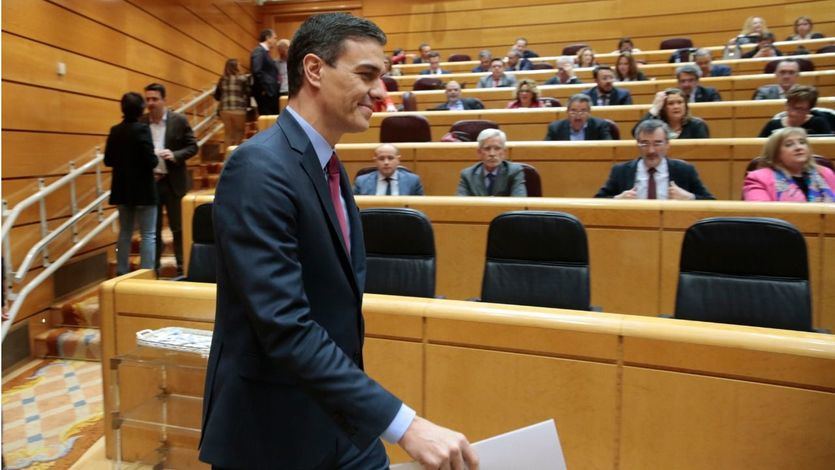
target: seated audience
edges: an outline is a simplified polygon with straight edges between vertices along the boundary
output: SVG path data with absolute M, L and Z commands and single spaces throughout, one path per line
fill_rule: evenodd
M 381 99 L 375 100 L 373 104 L 373 112 L 396 112 L 397 108 L 391 98 L 388 94 L 385 83 L 381 78 L 380 80 L 380 84 L 383 89 L 382 95 Z
M 472 73 L 484 73 L 490 71 L 490 64 L 492 60 L 492 54 L 490 50 L 485 49 L 479 52 L 479 58 L 480 64 L 471 70 Z
M 532 51 L 527 48 L 528 44 L 527 38 L 522 37 L 518 37 L 512 47 L 512 48 L 519 52 L 522 58 L 528 59 L 540 56 L 538 54 Z
M 535 108 L 546 107 L 543 103 L 539 101 L 539 92 L 535 80 L 531 79 L 523 79 L 518 84 L 516 88 L 516 99 L 508 103 L 506 109 L 527 108 Z
M 715 88 L 702 86 L 699 83 L 702 70 L 691 64 L 687 64 L 678 67 L 675 72 L 678 84 L 678 88 L 687 96 L 689 103 L 721 101 L 721 96 Z
M 545 82 L 546 85 L 567 84 L 579 84 L 583 82 L 574 74 L 574 67 L 573 58 L 568 56 L 563 56 L 556 60 L 556 75 Z
M 414 59 L 413 63 L 417 64 L 422 63 L 429 63 L 429 54 L 431 51 L 431 46 L 426 43 L 422 43 L 419 47 L 419 56 Z
M 742 58 L 754 58 L 783 56 L 782 52 L 773 45 L 775 41 L 775 35 L 770 32 L 762 34 L 755 48 L 742 55 Z
M 816 164 L 804 129 L 795 127 L 786 127 L 777 131 L 770 136 L 763 149 L 763 159 L 766 167 L 747 173 L 743 189 L 743 199 L 747 201 L 817 202 L 835 202 L 835 174 L 828 168 Z
M 391 58 L 385 57 L 384 60 L 384 65 L 385 69 L 383 75 L 384 76 L 401 76 L 402 72 L 398 69 L 393 69 L 393 63 Z
M 455 80 L 448 82 L 445 86 L 445 93 L 447 101 L 429 110 L 452 110 L 456 111 L 461 110 L 485 109 L 483 103 L 479 100 L 475 98 L 461 98 L 461 85 Z
M 809 134 L 818 135 L 832 134 L 832 130 L 826 118 L 811 113 L 812 108 L 817 104 L 818 93 L 815 87 L 800 85 L 794 85 L 786 95 L 786 115 L 781 118 L 771 119 L 760 132 L 759 137 L 769 137 L 774 131 L 786 127 L 797 127 L 805 129 Z
M 594 51 L 589 47 L 584 47 L 579 49 L 576 55 L 576 61 L 577 67 L 593 67 L 599 65 L 595 59 Z
M 502 59 L 498 58 L 493 58 L 490 65 L 491 70 L 491 74 L 485 76 L 480 79 L 477 85 L 478 88 L 512 87 L 516 85 L 516 79 L 514 76 L 506 75 L 504 72 L 504 63 Z
M 605 120 L 590 116 L 591 107 L 591 99 L 585 94 L 579 93 L 570 97 L 567 107 L 568 119 L 556 120 L 549 124 L 547 133 L 545 137 L 545 141 L 572 141 L 595 140 L 612 140 L 609 125 Z
M 615 72 L 617 81 L 646 81 L 647 79 L 645 75 L 638 68 L 637 63 L 631 53 L 621 53 L 616 62 Z
M 406 53 L 403 48 L 395 48 L 393 52 L 391 59 L 392 64 L 402 64 L 406 63 L 407 59 Z
M 428 54 L 429 68 L 424 70 L 420 71 L 420 75 L 435 75 L 448 74 L 451 72 L 441 69 L 440 65 L 441 59 L 439 52 L 433 51 Z
M 620 105 L 627 105 L 632 104 L 632 97 L 629 91 L 624 89 L 620 89 L 613 86 L 615 79 L 614 71 L 608 66 L 598 66 L 593 71 L 593 76 L 597 85 L 594 87 L 582 92 L 591 97 L 593 103 L 597 106 Z
M 629 54 L 641 52 L 639 48 L 634 47 L 634 44 L 630 37 L 622 37 L 619 41 L 617 50 L 613 51 L 613 54 L 631 53 Z
M 513 49 L 507 52 L 506 65 L 506 70 L 511 71 L 524 71 L 532 69 L 532 63 L 528 59 L 522 58 L 521 54 L 517 51 Z
M 800 74 L 800 66 L 798 62 L 793 59 L 783 59 L 778 64 L 774 71 L 778 84 L 761 86 L 756 91 L 753 97 L 754 100 L 773 99 L 782 99 L 786 97 L 786 92 L 795 85 L 796 85 Z
M 460 196 L 504 196 L 527 197 L 523 167 L 521 165 L 505 161 L 506 153 L 506 135 L 502 130 L 492 128 L 481 131 L 477 139 L 478 143 L 478 152 L 481 162 L 462 170 L 456 194 Z
M 729 42 L 729 44 L 745 44 L 758 42 L 760 38 L 763 34 L 768 32 L 768 28 L 764 19 L 757 16 L 750 16 L 745 21 L 739 35 L 733 38 Z
M 702 77 L 731 76 L 731 68 L 728 66 L 719 64 L 713 65 L 710 51 L 706 49 L 702 48 L 696 50 L 693 54 L 693 59 L 702 72 Z
M 660 120 L 667 124 L 670 129 L 669 138 L 692 139 L 709 138 L 709 129 L 707 125 L 702 119 L 692 116 L 689 109 L 689 104 L 684 93 L 676 88 L 669 88 L 657 93 L 649 111 L 639 123 L 648 120 Z
M 715 199 L 702 183 L 695 168 L 685 161 L 669 158 L 667 154 L 669 147 L 669 128 L 664 122 L 657 120 L 648 120 L 640 123 L 635 130 L 635 136 L 641 156 L 634 160 L 614 165 L 606 182 L 594 197 L 601 198 L 628 199 L 674 199 L 678 200 Z
M 377 170 L 357 177 L 353 189 L 354 195 L 423 195 L 424 191 L 419 176 L 404 169 L 399 168 L 401 156 L 398 147 L 385 142 L 376 148 L 374 159 Z
M 820 33 L 812 31 L 813 27 L 813 21 L 807 16 L 799 16 L 794 22 L 794 34 L 786 38 L 786 41 L 796 41 L 825 38 L 825 36 Z

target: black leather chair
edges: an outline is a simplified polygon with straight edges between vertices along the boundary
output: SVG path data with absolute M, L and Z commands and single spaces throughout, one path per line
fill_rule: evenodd
M 535 62 L 537 63 L 533 63 L 531 69 L 534 70 L 549 70 L 554 69 L 554 66 L 548 63 L 542 62 Z
M 490 120 L 459 120 L 452 124 L 450 128 L 450 132 L 460 132 L 464 133 L 471 143 L 477 141 L 478 136 L 484 129 L 499 129 L 499 125 L 495 122 Z
M 792 225 L 782 220 L 770 218 L 709 218 L 700 221 L 690 227 L 685 234 L 680 259 L 680 271 L 676 296 L 675 317 L 682 319 L 805 331 L 812 331 L 812 309 L 806 244 L 802 234 Z
M 380 130 L 380 143 L 386 143 L 409 142 L 427 142 L 431 141 L 431 128 L 429 122 L 426 117 L 416 114 L 411 115 L 400 115 L 388 116 L 382 120 Z
M 416 96 L 411 92 L 404 92 L 402 95 L 402 105 L 403 111 L 417 111 L 417 103 Z
M 585 47 L 588 47 L 588 45 L 583 43 L 576 43 L 578 44 L 574 44 L 567 46 L 565 46 L 562 51 L 562 55 L 566 56 L 571 55 L 575 55 L 581 49 Z
M 367 269 L 365 292 L 371 293 L 422 297 L 435 297 L 436 264 L 434 238 L 431 222 L 423 213 L 412 209 L 402 208 L 369 208 L 361 211 L 361 216 L 366 249 Z
M 399 91 L 399 86 L 397 81 L 393 77 L 386 75 L 381 78 L 385 85 L 387 92 L 395 92 Z
M 444 82 L 438 78 L 432 77 L 421 77 L 416 80 L 413 85 L 413 91 L 430 90 L 435 90 L 444 89 Z
M 518 163 L 522 166 L 525 178 L 526 193 L 528 197 L 542 197 L 541 177 L 534 166 L 524 163 Z
M 557 98 L 551 97 L 540 97 L 539 100 L 543 105 L 545 107 L 560 107 L 562 106 L 560 102 Z
M 620 135 L 620 131 L 618 126 L 613 120 L 604 118 L 603 120 L 606 122 L 608 126 L 613 140 L 620 140 L 621 136 Z
M 590 310 L 590 289 L 589 262 L 586 232 L 581 222 L 572 215 L 559 212 L 527 211 L 518 211 L 501 214 L 491 222 L 488 233 L 486 261 L 481 293 L 481 301 L 486 302 L 582 310 Z
M 214 237 L 212 211 L 213 203 L 207 203 L 196 207 L 194 213 L 192 221 L 192 241 L 186 281 L 212 283 L 216 283 L 216 261 L 217 257 Z
M 659 49 L 664 50 L 674 49 L 691 48 L 693 47 L 693 43 L 691 39 L 686 37 L 678 37 L 674 38 L 669 38 L 662 41 L 659 46 Z
M 470 55 L 464 54 L 453 54 L 448 57 L 448 62 L 459 62 L 470 61 L 471 59 Z

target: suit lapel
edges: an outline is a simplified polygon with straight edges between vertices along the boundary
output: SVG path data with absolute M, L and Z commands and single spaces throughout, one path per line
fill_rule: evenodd
M 638 163 L 638 159 L 631 161 L 627 164 L 626 170 L 627 169 L 625 176 L 625 182 L 624 187 L 629 190 L 635 186 L 635 182 Z
M 165 118 L 166 126 L 166 130 L 164 142 L 165 148 L 171 149 L 172 146 L 171 139 L 174 134 L 174 130 L 172 129 L 173 123 L 172 115 L 172 111 L 166 109 L 166 120 Z
M 477 164 L 472 173 L 472 184 L 475 190 L 475 195 L 481 195 L 488 196 L 484 180 L 483 169 L 483 164 Z
M 502 188 L 506 187 L 505 182 L 508 176 L 509 167 L 508 163 L 503 161 L 500 165 L 496 176 L 493 182 L 492 195 L 498 195 L 496 189 L 497 188 Z

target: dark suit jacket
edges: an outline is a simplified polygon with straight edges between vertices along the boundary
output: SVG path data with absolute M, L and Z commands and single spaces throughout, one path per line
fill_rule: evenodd
M 487 194 L 482 173 L 483 163 L 480 162 L 461 171 L 459 183 L 457 190 L 456 195 L 461 196 L 503 196 L 526 197 L 527 193 L 524 176 L 524 171 L 521 165 L 507 161 L 503 161 L 500 165 L 497 177 L 494 181 L 492 194 Z
M 728 66 L 720 64 L 716 64 L 711 66 L 711 75 L 709 75 L 713 77 L 720 76 L 731 76 L 731 68 Z
M 675 138 L 680 139 L 703 139 L 710 138 L 709 128 L 704 120 L 696 117 L 691 117 L 682 127 L 680 134 Z M 639 123 L 649 119 L 660 119 L 660 117 L 654 116 L 647 112 L 637 124 L 633 128 L 631 132 L 633 136 Z
M 278 97 L 280 90 L 278 80 L 278 69 L 276 64 L 267 51 L 259 44 L 252 50 L 251 57 L 251 72 L 254 81 L 253 92 L 254 96 L 258 97 L 263 95 L 271 97 Z
M 479 100 L 475 98 L 461 98 L 462 103 L 465 110 L 484 109 L 483 103 Z M 431 110 L 449 110 L 448 103 L 446 102 L 441 104 L 434 108 L 431 108 Z
M 690 164 L 682 160 L 667 158 L 668 169 L 670 180 L 680 187 L 694 194 L 696 199 L 715 199 L 713 195 L 706 189 L 701 181 L 695 168 Z M 617 164 L 613 166 L 608 179 L 594 197 L 599 198 L 611 198 L 634 187 L 639 158 L 631 161 Z
M 633 104 L 632 97 L 628 90 L 613 87 L 612 91 L 610 93 L 609 105 L 628 105 Z M 593 106 L 597 106 L 598 94 L 598 88 L 596 86 L 582 92 L 582 93 L 587 95 L 591 98 Z
M 586 125 L 585 136 L 585 140 L 612 140 L 612 136 L 610 132 L 609 125 L 604 120 L 592 117 L 589 117 Z M 553 122 L 549 124 L 547 133 L 545 137 L 546 141 L 569 141 L 571 132 L 569 119 L 561 119 Z
M 364 326 L 361 310 L 366 268 L 362 226 L 345 170 L 341 167 L 340 184 L 350 223 L 350 256 L 346 251 L 325 175 L 310 141 L 291 113 L 281 113 L 277 124 L 242 144 L 225 164 L 216 192 L 213 211 L 217 254 L 217 296 L 216 319 L 206 378 L 200 459 L 219 467 L 248 469 L 333 468 L 338 432 L 362 450 L 377 440 L 403 404 L 362 371 Z
M 419 72 L 420 75 L 438 75 L 436 74 L 431 74 L 429 69 L 424 69 Z M 445 74 L 449 74 L 452 72 L 445 70 L 441 69 L 441 75 Z
M 186 161 L 198 153 L 198 147 L 193 132 L 187 119 L 184 115 L 168 110 L 166 124 L 165 147 L 174 153 L 174 161 L 166 161 L 168 176 L 158 181 L 158 184 L 169 185 L 170 190 L 175 196 L 182 197 L 189 190 L 188 185 Z M 149 123 L 151 118 L 146 114 L 140 118 L 140 122 Z
M 106 142 L 104 161 L 105 165 L 113 168 L 111 191 L 109 202 L 114 205 L 158 205 L 157 189 L 154 178 L 153 171 L 157 164 L 158 160 L 155 154 L 150 129 L 146 123 L 124 121 L 112 127 Z
M 547 85 L 571 84 L 580 84 L 583 82 L 577 77 L 571 77 L 566 83 L 562 83 L 558 76 L 554 76 L 547 80 L 544 84 Z
M 424 195 L 424 190 L 419 176 L 409 171 L 398 169 L 397 171 L 399 195 Z M 376 195 L 379 171 L 374 171 L 358 176 L 355 180 L 353 191 L 354 195 Z
M 720 94 L 715 88 L 711 87 L 705 87 L 700 85 L 696 87 L 695 98 L 695 102 L 708 102 L 721 101 L 722 99 Z

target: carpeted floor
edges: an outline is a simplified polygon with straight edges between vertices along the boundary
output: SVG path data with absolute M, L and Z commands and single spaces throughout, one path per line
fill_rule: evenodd
M 3 428 L 2 432 L 3 454 L 7 469 L 67 469 L 93 444 L 103 435 L 101 363 L 96 362 L 65 360 L 47 360 L 3 384 L 2 401 Z

